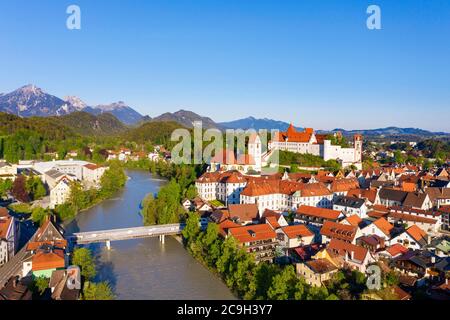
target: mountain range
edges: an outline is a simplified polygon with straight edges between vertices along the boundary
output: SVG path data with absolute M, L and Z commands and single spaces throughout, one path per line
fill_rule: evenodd
M 63 121 L 84 132 L 110 134 L 113 130 L 123 131 L 126 127 L 121 124 L 139 126 L 149 122 L 168 122 L 177 123 L 187 128 L 192 128 L 195 121 L 201 121 L 204 129 L 215 128 L 222 129 L 253 129 L 257 130 L 264 129 L 270 130 L 275 129 L 284 131 L 289 127 L 289 123 L 266 118 L 260 119 L 249 117 L 228 122 L 216 122 L 211 119 L 183 109 L 173 113 L 168 112 L 154 118 L 142 115 L 122 101 L 104 105 L 90 106 L 76 96 L 69 96 L 62 99 L 47 93 L 34 85 L 28 85 L 6 94 L 0 94 L 0 111 L 25 118 L 30 117 L 48 117 L 55 116 L 62 117 Z M 416 128 L 409 128 L 387 127 L 388 128 L 353 130 L 336 129 L 332 130 L 318 130 L 317 133 L 326 133 L 339 131 L 348 136 L 358 133 L 366 136 L 393 137 L 401 136 L 424 137 L 430 137 L 441 136 L 450 137 L 450 133 L 440 132 L 433 132 Z M 96 116 L 111 114 L 115 117 L 105 116 L 98 118 L 82 114 L 86 113 Z M 86 125 L 74 123 L 81 120 L 85 121 Z M 81 112 L 83 112 L 72 118 L 68 115 Z
M 228 122 L 223 122 L 219 123 L 220 126 L 227 129 L 251 129 L 258 130 L 265 129 L 270 130 L 274 129 L 282 131 L 286 131 L 290 125 L 289 123 L 281 121 L 274 120 L 266 118 L 262 119 L 257 119 L 253 117 L 246 118 Z M 298 130 L 302 130 L 302 128 L 295 127 Z
M 10 93 L 0 95 L 0 112 L 10 113 L 22 117 L 28 117 L 35 116 L 42 117 L 67 115 L 79 111 L 83 111 L 95 115 L 99 115 L 105 113 L 111 113 L 122 122 L 129 125 L 139 122 L 143 117 L 142 115 L 126 104 L 122 101 L 106 105 L 89 106 L 79 98 L 74 96 L 70 96 L 62 99 L 47 93 L 34 85 L 27 85 L 16 90 Z

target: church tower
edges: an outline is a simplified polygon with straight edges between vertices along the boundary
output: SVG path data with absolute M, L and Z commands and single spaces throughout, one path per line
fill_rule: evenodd
M 355 158 L 355 163 L 362 163 L 362 152 L 363 146 L 362 148 L 363 143 L 363 139 L 362 135 L 358 134 L 357 134 L 355 135 L 354 136 L 354 140 Z
M 261 171 L 262 167 L 262 145 L 261 140 L 258 134 L 252 134 L 249 139 L 248 148 L 248 152 L 249 156 L 254 159 L 255 163 L 254 170 L 257 171 Z

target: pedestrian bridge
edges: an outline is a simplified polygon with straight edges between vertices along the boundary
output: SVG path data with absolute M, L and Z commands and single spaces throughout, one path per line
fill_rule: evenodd
M 106 243 L 109 250 L 112 241 L 119 241 L 155 237 L 159 237 L 160 241 L 164 243 L 165 236 L 176 235 L 180 235 L 186 224 L 169 224 L 167 225 L 159 225 L 140 227 L 118 229 L 98 231 L 75 233 L 66 237 L 68 241 L 81 245 L 95 243 Z

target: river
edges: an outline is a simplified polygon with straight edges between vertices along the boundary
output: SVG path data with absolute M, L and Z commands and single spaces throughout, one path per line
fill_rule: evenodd
M 113 242 L 109 252 L 103 244 L 93 244 L 89 246 L 96 256 L 98 263 L 98 274 L 96 280 L 109 282 L 113 288 L 117 299 L 124 300 L 156 300 L 197 299 L 201 300 L 210 299 L 236 299 L 224 283 L 190 256 L 180 243 L 171 237 L 166 237 L 166 244 L 161 244 L 157 238 Z M 139 204 L 146 194 L 157 192 L 165 181 L 152 176 L 144 171 L 130 170 L 126 172 L 130 179 L 125 188 L 112 199 L 106 201 L 78 215 L 76 219 L 65 226 L 67 233 L 142 226 L 142 219 L 139 213 Z

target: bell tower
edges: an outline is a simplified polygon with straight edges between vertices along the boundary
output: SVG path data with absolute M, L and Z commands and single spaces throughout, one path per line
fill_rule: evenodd
M 253 158 L 255 162 L 255 166 L 254 170 L 257 171 L 261 171 L 262 165 L 262 145 L 261 140 L 258 134 L 252 134 L 249 139 L 248 148 L 248 154 Z
M 359 134 L 355 134 L 357 135 L 354 135 L 354 141 L 355 157 L 354 161 L 357 163 L 362 163 L 362 154 L 363 136 Z

